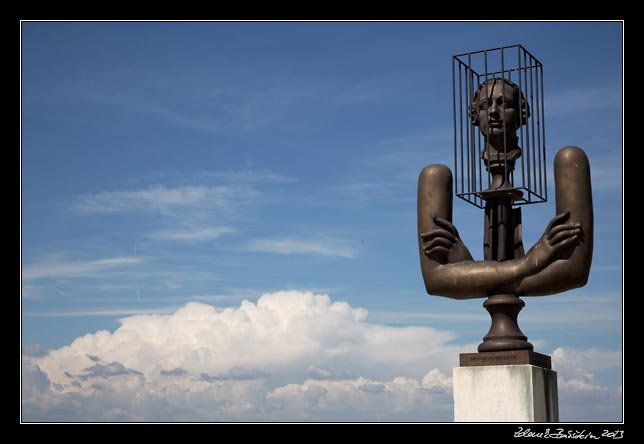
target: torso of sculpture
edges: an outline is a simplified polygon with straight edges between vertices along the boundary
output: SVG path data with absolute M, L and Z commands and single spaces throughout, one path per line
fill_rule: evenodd
M 555 194 L 556 206 L 555 214 L 538 241 L 525 253 L 522 244 L 520 208 L 512 207 L 518 193 L 508 179 L 516 161 L 521 155 L 516 132 L 529 118 L 530 110 L 519 87 L 507 79 L 493 78 L 480 85 L 473 98 L 470 108 L 471 124 L 478 127 L 486 143 L 481 156 L 492 179 L 490 185 L 483 193 L 485 204 L 484 260 L 474 260 L 461 239 L 452 219 L 453 208 L 452 173 L 446 165 L 429 165 L 420 172 L 418 188 L 418 228 L 421 269 L 426 290 L 430 294 L 457 299 L 488 298 L 484 305 L 492 316 L 493 324 L 478 351 L 487 351 L 533 349 L 516 324 L 516 316 L 524 303 L 518 296 L 537 296 L 554 294 L 585 285 L 589 275 L 593 246 L 593 213 L 589 163 L 584 151 L 577 147 L 569 146 L 558 151 L 554 161 Z

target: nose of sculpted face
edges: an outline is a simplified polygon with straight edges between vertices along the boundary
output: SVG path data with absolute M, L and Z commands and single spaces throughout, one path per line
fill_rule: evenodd
M 501 118 L 501 114 L 499 112 L 499 108 L 493 103 L 489 110 L 490 117 L 497 120 Z

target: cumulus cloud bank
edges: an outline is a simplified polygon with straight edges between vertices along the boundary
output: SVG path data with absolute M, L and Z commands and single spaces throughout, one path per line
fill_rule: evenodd
M 553 366 L 559 373 L 558 384 L 560 406 L 560 417 L 565 414 L 565 420 L 582 422 L 587 421 L 622 421 L 622 387 L 621 382 L 617 388 L 611 389 L 603 386 L 596 382 L 594 372 L 601 371 L 612 368 L 621 367 L 622 355 L 621 351 L 608 351 L 595 348 L 585 349 L 556 348 L 552 354 Z
M 100 331 L 77 338 L 72 344 L 49 352 L 28 350 L 23 354 L 22 404 L 23 421 L 333 421 L 359 420 L 380 421 L 452 421 L 451 370 L 464 346 L 450 344 L 455 334 L 427 327 L 394 327 L 366 322 L 367 311 L 341 302 L 332 302 L 328 296 L 295 291 L 264 294 L 256 303 L 243 301 L 239 307 L 222 309 L 198 302 L 191 302 L 170 315 L 138 315 L 122 319 L 120 327 L 115 332 Z M 572 362 L 576 357 L 562 350 L 560 354 Z

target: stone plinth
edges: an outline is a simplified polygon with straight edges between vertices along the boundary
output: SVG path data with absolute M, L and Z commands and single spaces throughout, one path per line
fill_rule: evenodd
M 453 373 L 454 413 L 454 421 L 459 422 L 558 422 L 558 412 L 557 377 L 555 371 L 529 364 L 520 365 L 478 365 L 454 368 Z

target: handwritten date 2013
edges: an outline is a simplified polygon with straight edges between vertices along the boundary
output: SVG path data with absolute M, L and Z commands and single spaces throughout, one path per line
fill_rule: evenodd
M 567 430 L 563 428 L 559 428 L 552 430 L 548 428 L 544 431 L 533 431 L 529 428 L 518 427 L 520 428 L 514 433 L 514 438 L 535 438 L 558 439 L 622 439 L 624 435 L 624 430 L 604 430 L 598 435 L 594 432 L 583 430 Z

